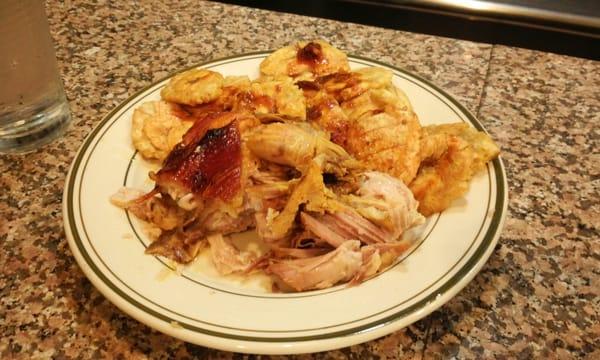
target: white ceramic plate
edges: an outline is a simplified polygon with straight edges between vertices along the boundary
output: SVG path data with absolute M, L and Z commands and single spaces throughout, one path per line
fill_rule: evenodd
M 217 276 L 205 255 L 176 274 L 167 260 L 143 254 L 148 242 L 140 223 L 124 211 L 110 204 L 109 197 L 122 186 L 150 189 L 152 185 L 146 175 L 153 165 L 146 162 L 135 152 L 130 139 L 130 126 L 133 109 L 144 101 L 159 99 L 159 91 L 169 79 L 165 79 L 134 95 L 107 115 L 85 140 L 74 161 L 66 181 L 63 204 L 64 224 L 70 247 L 83 271 L 100 292 L 123 311 L 140 321 L 162 332 L 192 343 L 230 351 L 277 354 L 313 352 L 343 347 L 377 338 L 402 328 L 424 317 L 447 302 L 473 278 L 491 254 L 497 241 L 506 214 L 507 190 L 505 171 L 499 158 L 473 180 L 467 195 L 441 214 L 430 217 L 426 224 L 410 232 L 418 240 L 408 256 L 374 278 L 354 287 L 340 286 L 324 290 L 289 294 L 269 293 L 264 277 L 256 276 L 249 279 Z M 426 81 L 403 70 L 360 57 L 350 57 L 351 67 L 386 66 L 394 72 L 393 82 L 407 93 L 422 124 L 464 121 L 479 129 L 484 129 L 468 111 L 449 95 Z M 229 75 L 248 75 L 252 78 L 258 77 L 258 65 L 268 53 L 256 53 L 214 61 L 200 66 Z

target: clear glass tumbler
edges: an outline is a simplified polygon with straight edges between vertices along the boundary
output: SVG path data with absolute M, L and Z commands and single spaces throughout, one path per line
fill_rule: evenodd
M 63 134 L 70 120 L 70 113 L 57 66 L 54 49 L 45 12 L 44 0 L 1 0 L 0 9 L 0 153 L 24 152 L 36 149 Z

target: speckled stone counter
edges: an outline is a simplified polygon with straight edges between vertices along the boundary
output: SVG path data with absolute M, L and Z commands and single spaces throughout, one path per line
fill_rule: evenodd
M 600 90 L 600 63 L 526 50 L 463 41 L 197 1 L 66 1 L 51 1 L 46 5 L 74 121 L 65 137 L 34 153 L 0 157 L 0 358 L 256 358 L 203 348 L 163 335 L 128 317 L 104 298 L 85 277 L 71 255 L 62 226 L 61 202 L 64 180 L 70 164 L 85 136 L 112 108 L 138 90 L 173 71 L 188 65 L 234 54 L 276 48 L 299 39 L 323 38 L 348 52 L 370 57 L 407 69 L 429 79 L 456 96 L 480 119 L 501 147 L 509 181 L 509 213 L 503 233 L 491 258 L 474 280 L 450 302 L 421 321 L 376 341 L 330 352 L 289 357 L 298 359 L 363 358 L 562 358 L 600 359 Z

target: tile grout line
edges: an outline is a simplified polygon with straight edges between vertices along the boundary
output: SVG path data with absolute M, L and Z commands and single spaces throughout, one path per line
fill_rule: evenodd
M 490 76 L 490 72 L 492 60 L 494 49 L 495 49 L 497 45 L 493 44 L 490 50 L 490 52 L 488 58 L 488 62 L 484 79 L 483 85 L 481 91 L 479 95 L 479 99 L 476 111 L 476 118 L 479 119 L 480 117 L 480 111 L 482 107 L 484 98 L 485 96 L 485 91 L 488 84 L 488 81 Z

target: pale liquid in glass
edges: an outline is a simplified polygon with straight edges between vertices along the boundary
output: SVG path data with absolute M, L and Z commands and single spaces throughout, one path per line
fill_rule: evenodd
M 31 150 L 54 139 L 63 132 L 70 119 L 69 110 L 58 72 L 53 45 L 44 9 L 44 2 L 36 0 L 2 0 L 0 7 L 0 152 L 26 151 Z

